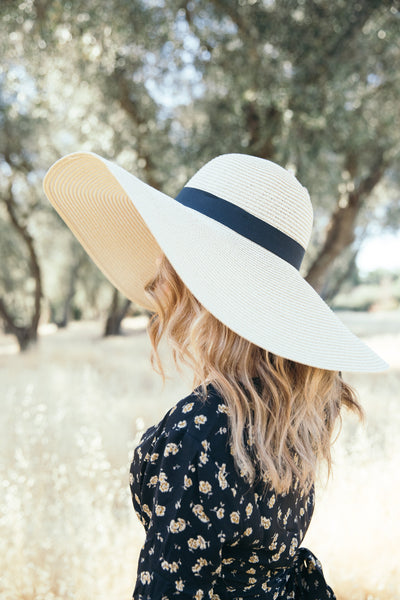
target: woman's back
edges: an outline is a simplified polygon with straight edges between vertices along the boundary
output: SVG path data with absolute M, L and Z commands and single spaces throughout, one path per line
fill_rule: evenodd
M 212 384 L 207 385 L 207 401 L 202 401 L 199 388 L 175 405 L 158 424 L 147 430 L 136 449 L 131 467 L 131 488 L 134 507 L 146 530 L 146 539 L 139 559 L 137 583 L 133 596 L 135 600 L 169 599 L 174 597 L 202 599 L 207 598 L 221 599 L 298 597 L 299 579 L 304 579 L 300 586 L 307 598 L 332 598 L 333 593 L 323 580 L 322 571 L 310 552 L 298 549 L 310 523 L 314 505 L 314 489 L 307 495 L 296 483 L 288 493 L 277 494 L 261 480 L 252 486 L 237 472 L 229 443 L 229 425 L 226 405 Z

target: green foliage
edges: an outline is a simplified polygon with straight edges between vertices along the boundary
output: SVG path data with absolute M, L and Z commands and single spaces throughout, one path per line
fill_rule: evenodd
M 0 4 L 0 174 L 0 201 L 10 180 L 19 177 L 18 212 L 34 233 L 43 266 L 46 296 L 50 303 L 62 306 L 63 287 L 46 286 L 57 279 L 56 270 L 61 269 L 65 283 L 74 264 L 74 249 L 65 244 L 64 264 L 56 260 L 56 251 L 44 252 L 53 229 L 62 237 L 60 223 L 41 192 L 41 178 L 54 159 L 77 149 L 90 150 L 111 158 L 143 179 L 173 196 L 200 165 L 221 152 L 246 152 L 267 158 L 293 169 L 309 189 L 315 209 L 315 228 L 305 270 L 318 254 L 325 237 L 325 229 L 337 208 L 345 209 L 355 191 L 361 190 L 378 166 L 382 172 L 372 186 L 383 184 L 384 193 L 360 194 L 356 228 L 356 248 L 369 220 L 378 220 L 382 227 L 395 227 L 400 218 L 398 207 L 398 155 L 400 136 L 400 114 L 397 108 L 400 89 L 398 31 L 400 13 L 394 1 L 360 0 L 356 3 L 306 0 L 145 0 L 28 0 L 20 3 L 4 1 Z M 21 298 L 27 297 L 22 264 L 25 250 L 11 231 L 8 216 L 0 210 L 1 247 L 0 294 L 5 293 L 18 314 L 24 310 Z M 78 272 L 79 309 L 85 314 L 87 297 L 95 298 L 105 282 L 94 270 Z M 339 258 L 331 279 L 346 271 Z

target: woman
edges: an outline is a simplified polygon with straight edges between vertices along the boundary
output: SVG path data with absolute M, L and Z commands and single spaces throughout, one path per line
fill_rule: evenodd
M 381 371 L 388 365 L 343 325 L 298 272 L 313 225 L 311 204 L 307 191 L 290 172 L 269 161 L 242 154 L 221 155 L 203 166 L 173 200 L 112 163 L 91 153 L 75 153 L 56 162 L 46 175 L 44 186 L 47 196 L 101 270 L 129 298 L 153 312 L 148 330 L 152 346 L 151 364 L 165 378 L 157 347 L 164 335 L 170 344 L 176 365 L 185 364 L 193 371 L 193 392 L 176 403 L 159 423 L 147 429 L 133 455 L 130 484 L 135 509 L 147 532 L 139 559 L 137 580 L 133 596 L 134 600 L 209 599 L 219 600 L 296 598 L 323 599 L 336 597 L 325 581 L 319 560 L 308 550 L 300 546 L 313 513 L 315 471 L 320 460 L 331 462 L 330 448 L 333 429 L 343 405 L 361 415 L 362 411 L 354 391 L 341 379 L 340 371 Z

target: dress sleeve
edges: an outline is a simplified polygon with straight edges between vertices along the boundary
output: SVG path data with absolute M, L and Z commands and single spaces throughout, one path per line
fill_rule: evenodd
M 227 459 L 230 450 L 226 446 L 226 432 L 218 432 L 207 439 L 202 439 L 200 432 L 198 438 L 188 433 L 181 435 L 178 429 L 173 435 L 168 435 L 158 447 L 154 447 L 148 461 L 149 468 L 143 477 L 140 492 L 141 510 L 146 516 L 147 535 L 139 558 L 137 579 L 133 600 L 170 600 L 174 598 L 201 600 L 211 597 L 214 583 L 221 569 L 222 546 L 226 543 L 232 543 L 240 533 L 241 509 L 237 497 L 237 474 L 231 469 L 227 470 Z

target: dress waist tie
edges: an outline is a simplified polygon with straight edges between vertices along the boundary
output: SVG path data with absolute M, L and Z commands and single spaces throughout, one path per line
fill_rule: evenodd
M 287 598 L 292 598 L 295 600 L 337 600 L 333 591 L 326 582 L 324 577 L 321 563 L 311 551 L 306 548 L 300 547 L 296 553 L 292 567 L 294 576 L 290 578 L 287 584 Z

